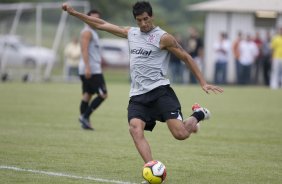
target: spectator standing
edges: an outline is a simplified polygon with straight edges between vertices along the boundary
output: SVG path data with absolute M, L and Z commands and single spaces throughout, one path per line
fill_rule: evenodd
M 273 51 L 272 60 L 271 76 L 270 87 L 272 89 L 277 89 L 280 87 L 281 87 L 282 78 L 281 74 L 282 76 L 282 27 L 280 27 L 277 34 L 274 36 L 271 42 L 271 47 Z
M 78 76 L 78 65 L 80 60 L 81 54 L 81 49 L 79 41 L 77 37 L 75 37 L 71 42 L 67 44 L 64 50 L 65 62 L 65 77 L 67 81 L 69 81 L 73 79 L 73 77 L 77 78 Z
M 214 76 L 214 80 L 215 84 L 226 84 L 227 68 L 228 63 L 228 59 L 230 52 L 230 41 L 229 41 L 226 33 L 222 32 L 219 36 L 219 40 L 216 41 L 214 45 L 215 55 L 215 65 Z
M 183 70 L 185 69 L 183 65 L 181 60 L 173 54 L 171 54 L 170 62 L 169 64 L 172 82 L 173 83 L 179 84 L 183 83 Z M 174 35 L 177 42 L 181 45 L 183 45 L 182 43 L 181 36 L 177 34 Z
M 240 30 L 237 34 L 237 37 L 232 46 L 232 50 L 235 62 L 236 70 L 236 74 L 237 84 L 239 84 L 240 68 L 240 64 L 239 60 L 240 56 L 239 45 L 242 39 L 242 33 Z
M 254 84 L 258 84 L 260 81 L 261 76 L 262 72 L 262 46 L 263 42 L 262 40 L 259 32 L 256 32 L 255 36 L 254 41 L 258 49 L 258 54 L 253 65 L 253 74 L 252 79 L 253 77 L 252 81 Z
M 247 35 L 245 40 L 240 41 L 239 46 L 240 57 L 239 58 L 239 84 L 243 85 L 250 84 L 251 82 L 251 68 L 258 54 L 258 49 L 255 43 L 252 39 L 250 35 Z
M 184 43 L 186 48 L 186 50 L 192 57 L 194 61 L 197 65 L 200 70 L 202 70 L 203 54 L 203 42 L 201 38 L 200 39 L 199 34 L 197 30 L 197 29 L 192 27 L 188 29 L 189 36 L 186 43 Z M 190 83 L 195 84 L 197 83 L 197 81 L 195 77 L 191 71 L 190 71 L 189 75 L 190 81 Z
M 270 79 L 271 63 L 271 53 L 272 55 L 271 46 L 271 36 L 270 31 L 267 31 L 266 33 L 266 37 L 262 44 L 262 55 L 263 73 L 263 77 L 264 85 L 269 86 Z

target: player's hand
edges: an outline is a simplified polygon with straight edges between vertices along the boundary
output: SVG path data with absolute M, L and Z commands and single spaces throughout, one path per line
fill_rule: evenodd
M 67 11 L 69 5 L 67 3 L 63 3 L 62 5 L 62 9 L 65 11 Z
M 218 93 L 222 93 L 224 90 L 221 88 L 217 86 L 213 85 L 206 84 L 202 86 L 202 88 L 208 95 L 210 91 L 211 91 L 217 94 Z
M 71 14 L 75 11 L 74 10 L 71 6 L 66 3 L 63 3 L 62 6 L 62 10 L 66 11 L 67 13 Z
M 86 65 L 85 70 L 85 77 L 86 79 L 90 79 L 91 77 L 91 71 L 90 67 L 87 67 Z

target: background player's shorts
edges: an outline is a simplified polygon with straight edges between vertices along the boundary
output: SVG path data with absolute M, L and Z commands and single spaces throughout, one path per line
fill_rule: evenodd
M 173 90 L 169 85 L 161 86 L 150 91 L 144 94 L 139 95 L 131 97 L 129 101 L 128 110 L 128 123 L 131 119 L 136 118 L 140 119 L 146 123 L 145 130 L 152 131 L 156 124 L 156 120 L 161 121 L 159 122 L 164 122 L 169 119 L 177 119 L 182 120 L 181 106 L 176 95 Z
M 94 94 L 96 93 L 101 95 L 106 94 L 107 94 L 107 90 L 105 82 L 103 75 L 104 74 L 92 74 L 91 77 L 92 78 L 86 79 L 84 75 L 80 75 L 80 78 L 82 82 L 82 92 L 85 93 Z

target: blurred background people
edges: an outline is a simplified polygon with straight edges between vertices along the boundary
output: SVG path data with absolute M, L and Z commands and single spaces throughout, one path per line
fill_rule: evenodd
M 262 47 L 262 59 L 263 77 L 263 84 L 267 86 L 269 86 L 270 79 L 271 63 L 271 53 L 272 55 L 271 46 L 271 34 L 269 30 L 268 32 L 267 30 L 265 39 L 263 40 Z
M 230 52 L 230 41 L 229 41 L 226 33 L 225 32 L 221 32 L 223 33 L 220 33 L 219 38 L 214 44 L 215 56 L 215 60 L 214 79 L 214 83 L 217 84 L 226 84 L 227 68 L 228 63 L 228 59 Z
M 202 70 L 203 66 L 203 42 L 201 38 L 200 39 L 198 31 L 196 28 L 192 27 L 190 28 L 188 28 L 188 33 L 189 35 L 187 40 L 186 43 L 184 43 L 186 51 L 188 52 L 196 63 L 199 69 Z M 190 83 L 192 84 L 196 84 L 197 82 L 197 81 L 192 72 L 190 70 L 189 75 Z
M 282 77 L 282 28 L 281 26 L 278 30 L 278 32 L 272 39 L 271 44 L 272 52 L 273 50 L 272 59 L 271 75 L 270 88 L 273 89 L 279 89 L 277 88 L 281 87 Z
M 262 71 L 262 46 L 263 42 L 261 38 L 260 33 L 257 31 L 255 34 L 255 36 L 254 41 L 258 49 L 258 54 L 252 67 L 252 83 L 255 84 L 259 84 L 260 82 Z
M 241 40 L 239 44 L 239 50 L 240 54 L 239 59 L 239 84 L 244 85 L 250 84 L 251 82 L 251 69 L 252 65 L 255 61 L 256 58 L 258 54 L 258 49 L 250 34 L 248 34 L 245 39 Z
M 240 67 L 240 61 L 239 63 L 240 53 L 239 46 L 241 39 L 242 41 L 242 36 L 243 36 L 241 31 L 240 30 L 237 34 L 237 37 L 233 43 L 232 47 L 233 57 L 234 55 L 235 64 L 236 76 L 237 84 L 239 84 L 239 80 L 240 72 L 239 73 Z
M 186 68 L 180 59 L 173 54 L 171 54 L 171 56 L 169 64 L 171 80 L 172 83 L 180 84 L 183 83 L 183 70 L 186 70 Z M 178 43 L 182 46 L 183 46 L 181 36 L 178 34 L 174 34 L 174 36 Z
M 65 64 L 64 69 L 65 75 L 65 79 L 68 81 L 79 78 L 78 77 L 78 65 L 80 60 L 81 54 L 81 49 L 79 41 L 77 37 L 74 37 L 72 41 L 66 45 L 65 50 L 64 48 Z

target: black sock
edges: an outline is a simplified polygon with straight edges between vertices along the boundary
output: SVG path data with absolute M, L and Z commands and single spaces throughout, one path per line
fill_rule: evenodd
M 194 112 L 191 116 L 192 116 L 196 118 L 198 122 L 204 119 L 205 115 L 204 112 L 200 111 L 198 111 Z
M 89 106 L 89 103 L 82 100 L 81 99 L 80 108 L 80 114 L 84 114 Z
M 88 119 L 93 111 L 104 101 L 104 98 L 103 98 L 99 96 L 97 97 L 92 101 L 90 105 L 87 109 L 84 114 L 84 117 Z

